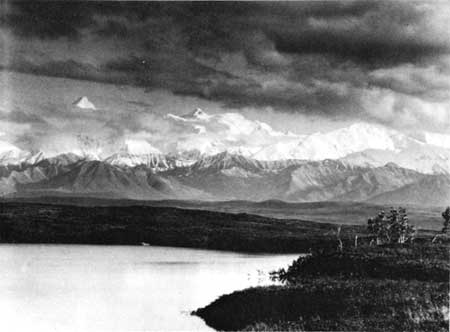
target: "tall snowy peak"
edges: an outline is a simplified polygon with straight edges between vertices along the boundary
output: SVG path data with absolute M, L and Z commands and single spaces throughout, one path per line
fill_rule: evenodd
M 176 153 L 183 154 L 187 152 L 192 153 L 196 152 L 200 155 L 214 155 L 225 151 L 240 154 L 246 157 L 252 157 L 263 148 L 276 142 L 290 142 L 298 140 L 303 135 L 295 135 L 291 133 L 285 133 L 274 130 L 271 126 L 261 121 L 249 119 L 238 113 L 224 113 L 211 115 L 198 109 L 188 114 L 179 116 L 178 115 L 168 114 L 167 119 L 172 120 L 177 127 L 178 133 L 180 137 L 176 144 Z
M 25 151 L 10 143 L 2 140 L 0 143 L 0 165 L 12 165 L 19 164 L 25 161 L 33 155 L 29 151 Z
M 239 154 L 259 160 L 276 160 L 299 159 L 309 160 L 338 159 L 350 154 L 370 149 L 377 149 L 397 152 L 413 144 L 420 144 L 417 140 L 394 130 L 382 126 L 361 122 L 353 124 L 347 127 L 324 133 L 319 132 L 307 135 L 282 132 L 275 130 L 268 124 L 257 120 L 251 120 L 238 113 L 225 113 L 210 115 L 203 111 L 197 109 L 191 113 L 181 116 L 170 114 L 167 117 L 175 122 L 181 139 L 177 142 L 176 153 L 197 152 L 201 155 L 214 155 L 225 151 Z
M 133 167 L 142 165 L 157 171 L 167 170 L 174 167 L 174 163 L 171 161 L 156 148 L 144 140 L 136 139 L 126 139 L 120 151 L 110 156 L 104 160 L 107 163 L 112 165 Z
M 82 109 L 86 109 L 95 110 L 97 109 L 95 105 L 85 96 L 82 96 L 74 101 L 73 104 L 76 107 Z

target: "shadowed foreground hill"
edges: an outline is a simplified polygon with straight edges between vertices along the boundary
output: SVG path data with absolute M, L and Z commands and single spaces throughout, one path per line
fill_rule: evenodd
M 449 272 L 450 268 L 448 245 L 444 244 L 433 245 L 423 239 L 412 245 L 405 247 L 365 247 L 341 252 L 322 250 L 296 260 L 287 270 L 283 269 L 274 274 L 275 278 L 285 283 L 285 286 L 259 287 L 236 292 L 222 297 L 205 307 L 193 313 L 203 318 L 208 325 L 219 330 L 271 331 L 276 330 L 305 331 L 448 331 Z
M 144 242 L 154 245 L 186 247 L 253 252 L 305 252 L 318 245 L 327 246 L 335 246 L 336 225 L 299 220 L 283 220 L 246 214 L 236 214 L 165 207 L 135 206 L 113 206 L 93 207 L 9 202 L 1 204 L 0 219 L 0 241 L 18 243 L 66 243 L 89 244 L 118 244 L 135 245 Z M 357 233 L 365 232 L 362 226 L 342 226 L 341 237 L 349 240 Z
M 322 202 L 296 203 L 273 200 L 256 202 L 248 201 L 219 201 L 169 200 L 156 200 L 150 201 L 115 199 L 97 198 L 90 196 L 70 196 L 18 197 L 4 201 L 50 204 L 86 206 L 90 207 L 101 206 L 141 206 L 164 207 L 174 207 L 184 209 L 205 210 L 228 213 L 245 213 L 280 219 L 299 219 L 334 224 L 357 225 L 366 226 L 368 216 L 375 215 L 381 210 L 388 211 L 392 204 L 379 205 L 360 202 L 336 202 L 330 201 Z M 444 205 L 437 207 L 429 207 L 405 205 L 408 211 L 409 223 L 420 229 L 440 230 L 442 226 L 441 212 Z
M 433 283 L 428 285 L 422 282 L 415 281 L 411 282 L 388 280 L 377 281 L 373 280 L 313 280 L 296 286 L 282 287 L 253 288 L 222 297 L 211 305 L 198 311 L 197 315 L 205 319 L 206 323 L 216 329 L 231 331 L 243 330 L 254 331 L 428 331 L 448 331 L 448 325 L 445 321 L 445 306 L 448 301 L 448 288 L 446 283 Z

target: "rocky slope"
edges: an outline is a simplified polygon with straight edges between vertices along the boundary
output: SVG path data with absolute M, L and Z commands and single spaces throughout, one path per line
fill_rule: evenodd
M 226 152 L 211 156 L 206 156 L 189 166 L 178 166 L 174 163 L 158 168 L 152 163 L 135 166 L 116 164 L 106 161 L 91 160 L 71 154 L 66 154 L 41 160 L 34 164 L 23 163 L 13 166 L 3 166 L 0 170 L 0 190 L 3 195 L 23 196 L 48 194 L 85 195 L 101 197 L 110 197 L 144 199 L 250 200 L 259 201 L 273 199 L 297 202 L 328 201 L 364 201 L 368 200 L 385 203 L 418 203 L 430 205 L 442 205 L 449 199 L 450 181 L 447 174 L 425 174 L 390 163 L 379 167 L 357 166 L 347 162 L 336 160 L 310 161 L 293 160 L 279 161 L 261 161 Z

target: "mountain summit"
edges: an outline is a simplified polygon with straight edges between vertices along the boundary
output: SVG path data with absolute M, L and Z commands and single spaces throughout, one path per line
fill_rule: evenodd
M 198 122 L 196 121 L 202 122 L 210 120 L 213 116 L 214 115 L 210 115 L 201 109 L 200 108 L 196 108 L 196 109 L 188 113 L 183 115 L 179 115 L 171 114 L 172 113 L 167 114 L 167 118 L 169 118 L 176 121 L 189 122 Z
M 94 104 L 90 101 L 89 100 L 86 96 L 82 96 L 73 102 L 73 106 L 74 105 L 79 108 L 84 109 L 88 109 L 95 110 L 97 109 Z
M 168 158 L 157 149 L 144 140 L 134 139 L 126 139 L 123 146 L 118 153 L 116 153 L 105 159 L 105 162 L 112 165 L 133 167 L 143 165 L 155 171 L 160 171 L 169 169 L 173 167 Z
M 206 112 L 199 108 L 196 108 L 195 110 L 190 113 L 183 116 L 183 117 L 188 118 L 193 118 L 201 120 L 206 120 L 212 117 L 208 114 Z
M 17 164 L 23 162 L 26 158 L 30 156 L 30 152 L 24 151 L 12 144 L 8 142 L 4 141 L 0 141 L 0 165 Z

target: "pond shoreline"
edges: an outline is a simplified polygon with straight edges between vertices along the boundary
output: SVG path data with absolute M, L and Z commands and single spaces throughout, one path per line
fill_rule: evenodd
M 203 318 L 208 325 L 217 330 L 234 331 L 248 330 L 253 331 L 271 331 L 275 330 L 296 331 L 320 330 L 325 331 L 353 331 L 358 330 L 369 331 L 448 331 L 449 275 L 450 275 L 449 242 L 430 246 L 431 238 L 426 241 L 403 247 L 380 248 L 366 247 L 339 252 L 320 252 L 308 257 L 299 258 L 289 269 L 278 273 L 278 277 L 285 281 L 285 285 L 251 288 L 225 295 L 206 306 L 193 311 L 192 314 Z
M 212 331 L 201 318 L 190 315 L 191 311 L 216 299 L 222 294 L 269 283 L 267 273 L 262 281 L 258 269 L 267 272 L 289 264 L 297 255 L 250 255 L 220 251 L 167 247 L 64 245 L 30 245 L 2 244 L 0 248 L 0 305 L 3 309 L 2 325 L 18 331 L 78 330 L 85 331 L 146 331 L 150 330 L 167 331 L 181 330 Z

